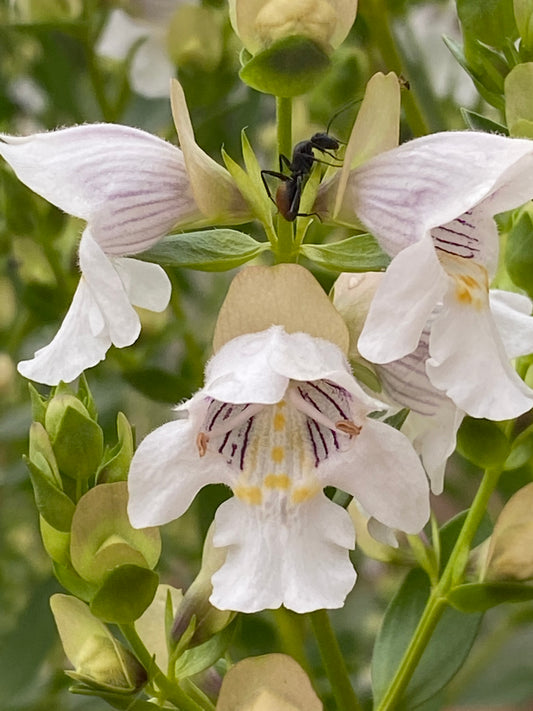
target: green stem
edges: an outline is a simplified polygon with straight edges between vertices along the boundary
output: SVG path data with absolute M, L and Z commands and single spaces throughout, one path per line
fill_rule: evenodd
M 310 677 L 311 675 L 311 669 L 306 655 L 304 642 L 305 638 L 304 619 L 302 616 L 292 612 L 283 607 L 281 607 L 272 611 L 275 620 L 277 633 L 280 639 L 282 650 L 287 654 L 297 661 Z
M 339 711 L 362 711 L 362 707 L 351 685 L 345 662 L 326 610 L 317 610 L 309 615 L 320 651 L 324 667 L 332 688 L 336 703 Z
M 447 605 L 447 595 L 452 588 L 462 580 L 474 536 L 485 512 L 490 498 L 501 474 L 501 468 L 486 469 L 484 476 L 439 582 L 433 589 L 408 647 L 393 678 L 376 711 L 393 711 L 397 706 L 407 687 L 412 676 Z
M 199 704 L 188 696 L 178 685 L 171 682 L 168 679 L 156 664 L 154 659 L 143 643 L 136 630 L 133 624 L 123 624 L 118 626 L 122 633 L 131 646 L 135 654 L 145 669 L 149 672 L 151 682 L 161 690 L 163 696 L 175 705 L 181 711 L 207 711 L 206 707 Z
M 393 71 L 399 76 L 404 74 L 403 61 L 397 48 L 395 39 L 389 21 L 387 3 L 383 0 L 367 0 L 364 10 L 369 27 L 383 60 L 387 65 L 388 69 Z M 403 92 L 403 105 L 408 123 L 415 136 L 426 135 L 429 131 L 427 123 L 416 102 L 414 91 Z
M 277 123 L 277 141 L 278 155 L 290 156 L 292 151 L 292 98 L 276 97 Z M 277 222 L 278 232 L 278 239 L 277 262 L 294 262 L 293 249 L 293 224 L 284 219 L 279 213 Z

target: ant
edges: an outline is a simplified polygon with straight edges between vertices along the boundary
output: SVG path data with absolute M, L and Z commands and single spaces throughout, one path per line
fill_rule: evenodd
M 314 163 L 319 162 L 328 165 L 332 165 L 314 156 L 313 149 L 334 159 L 337 157 L 329 152 L 339 150 L 341 142 L 326 132 L 313 134 L 311 139 L 297 143 L 293 150 L 292 161 L 281 153 L 279 157 L 280 171 L 261 170 L 261 175 L 265 188 L 270 198 L 276 205 L 281 215 L 288 221 L 293 221 L 299 216 L 309 216 L 309 213 L 300 213 L 299 210 L 303 189 L 309 177 Z M 265 179 L 265 175 L 273 176 L 282 181 L 277 190 L 274 199 Z M 289 176 L 283 172 L 284 167 L 290 171 Z

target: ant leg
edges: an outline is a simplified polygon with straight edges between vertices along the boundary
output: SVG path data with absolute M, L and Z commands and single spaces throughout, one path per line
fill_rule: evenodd
M 266 180 L 265 175 L 268 175 L 277 178 L 286 182 L 290 180 L 290 178 L 282 173 L 274 171 L 266 170 L 261 170 L 261 178 L 268 196 L 272 202 L 276 205 L 276 201 L 272 195 L 270 188 Z
M 291 162 L 284 154 L 280 154 L 279 157 L 279 163 L 280 171 L 283 171 L 284 167 L 286 167 L 292 173 Z

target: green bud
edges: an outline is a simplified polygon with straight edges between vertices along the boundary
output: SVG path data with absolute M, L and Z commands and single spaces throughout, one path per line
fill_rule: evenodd
M 214 607 L 209 601 L 212 591 L 211 576 L 223 565 L 226 555 L 226 549 L 214 547 L 212 542 L 214 528 L 212 524 L 205 539 L 202 557 L 202 565 L 198 575 L 186 592 L 178 608 L 171 633 L 173 639 L 179 642 L 185 634 L 187 646 L 195 646 L 212 637 L 230 624 L 236 614 L 231 611 L 224 611 Z
M 521 49 L 525 49 L 529 53 L 533 53 L 533 0 L 514 0 L 513 3 L 515 20 L 521 40 Z
M 81 14 L 83 6 L 81 0 L 15 0 L 14 5 L 14 9 L 21 21 L 31 23 L 69 22 L 77 18 Z
M 111 634 L 105 625 L 93 616 L 86 604 L 70 596 L 58 594 L 52 596 L 50 603 L 66 656 L 75 668 L 75 672 L 67 672 L 71 677 L 89 687 L 124 694 L 133 694 L 146 683 L 147 675 L 145 670 L 134 656 L 119 642 Z
M 119 624 L 130 623 L 140 617 L 152 601 L 157 590 L 159 579 L 157 574 L 145 567 L 129 564 L 125 564 L 114 568 L 106 575 L 90 603 L 91 612 L 104 621 Z
M 32 383 L 28 383 L 28 387 L 31 399 L 32 419 L 33 421 L 38 422 L 44 425 L 46 409 L 47 409 L 47 401 L 36 389 Z
M 117 416 L 117 427 L 118 439 L 117 443 L 113 448 L 107 449 L 104 455 L 102 464 L 97 474 L 96 480 L 98 484 L 125 481 L 127 477 L 131 460 L 133 455 L 134 446 L 132 429 L 126 417 L 123 413 L 119 412 Z
M 293 658 L 283 654 L 270 654 L 242 660 L 232 667 L 224 677 L 217 705 L 217 711 L 266 711 L 272 709 L 279 711 L 322 711 L 322 704 L 315 692 L 307 675 Z
M 59 469 L 63 474 L 77 480 L 86 480 L 95 474 L 102 458 L 103 452 L 103 434 L 101 428 L 91 417 L 87 409 L 82 403 L 66 386 L 61 385 L 57 388 L 56 393 L 50 401 L 45 416 L 45 426 L 50 438 L 54 451 Z
M 56 459 L 48 434 L 43 426 L 38 422 L 33 422 L 30 428 L 29 437 L 29 461 L 39 468 L 43 474 L 48 478 L 51 484 L 62 490 L 62 484 Z
M 187 4 L 183 4 L 176 10 L 171 19 L 167 34 L 167 47 L 168 53 L 173 62 L 179 66 L 193 66 L 205 71 L 213 71 L 219 65 L 223 50 L 222 29 L 219 18 L 212 9 Z
M 533 482 L 520 489 L 512 496 L 503 508 L 496 522 L 488 550 L 485 579 L 490 581 L 513 580 L 527 580 L 533 578 L 533 520 L 531 514 L 533 503 Z
M 291 97 L 303 94 L 311 90 L 324 76 L 330 65 L 330 58 L 323 48 L 310 39 L 300 36 L 292 36 L 278 40 L 266 49 L 250 58 L 240 71 L 239 75 L 246 84 L 259 91 L 281 97 Z
M 88 491 L 79 501 L 73 517 L 71 531 L 71 559 L 75 570 L 84 580 L 98 585 L 102 584 L 109 573 L 118 566 L 133 565 L 152 570 L 158 560 L 162 548 L 158 528 L 135 529 L 131 526 L 127 514 L 128 495 L 126 481 L 99 485 Z
M 60 531 L 51 526 L 41 514 L 39 521 L 41 534 L 44 547 L 50 557 L 59 564 L 66 566 L 70 563 L 70 534 L 64 531 Z
M 511 136 L 533 138 L 533 62 L 516 65 L 505 78 L 505 109 L 507 125 Z
M 183 598 L 182 591 L 166 584 L 160 584 L 150 605 L 135 622 L 135 628 L 147 649 L 155 658 L 155 662 L 161 669 L 167 670 L 169 658 L 167 641 L 175 610 L 180 604 Z

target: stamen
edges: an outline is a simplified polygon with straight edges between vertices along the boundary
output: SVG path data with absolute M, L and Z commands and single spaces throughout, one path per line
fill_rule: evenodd
M 199 432 L 196 438 L 196 443 L 200 458 L 206 455 L 207 449 L 207 445 L 209 441 L 209 438 L 205 432 Z
M 349 435 L 350 437 L 358 435 L 362 428 L 350 420 L 341 420 L 334 422 L 301 396 L 294 387 L 288 387 L 287 395 L 292 404 L 301 412 L 317 423 L 321 424 L 333 431 L 339 431 Z

